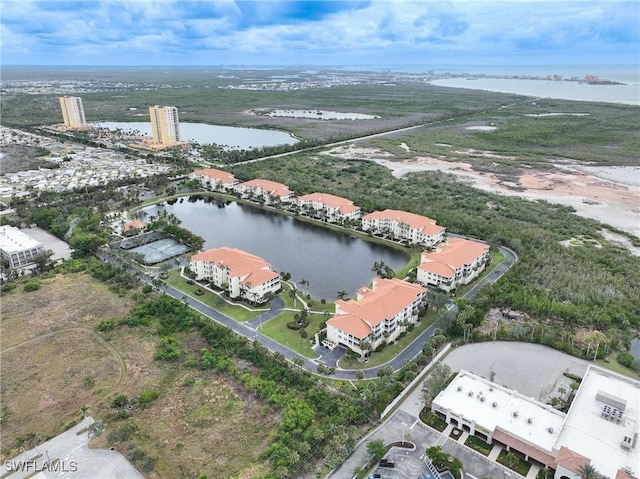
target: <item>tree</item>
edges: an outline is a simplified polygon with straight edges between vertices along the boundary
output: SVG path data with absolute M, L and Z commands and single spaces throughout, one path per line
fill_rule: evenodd
M 337 292 L 336 297 L 339 300 L 344 300 L 348 297 L 348 293 L 346 291 L 342 290 Z
M 424 400 L 427 405 L 437 396 L 437 394 L 445 388 L 451 376 L 451 368 L 445 364 L 440 364 L 435 367 L 423 385 L 422 394 Z
M 439 470 L 441 470 L 448 465 L 450 461 L 451 455 L 443 451 L 442 446 L 433 446 L 426 449 L 425 452 L 435 467 Z
M 599 475 L 595 467 L 590 464 L 579 466 L 578 473 L 582 479 L 598 479 Z
M 367 451 L 374 461 L 378 461 L 383 458 L 386 452 L 386 448 L 383 439 L 375 439 L 367 442 Z
M 40 433 L 36 432 L 29 432 L 31 433 L 26 434 L 25 439 L 26 444 L 31 448 L 35 448 L 37 453 L 39 454 L 38 448 L 37 446 L 41 439 Z
M 303 286 L 303 293 L 306 297 L 307 293 L 308 295 L 306 287 L 308 287 L 310 283 L 309 282 L 309 281 L 305 279 L 301 279 L 300 282 L 301 286 Z
M 39 254 L 34 257 L 33 260 L 35 266 L 34 270 L 38 273 L 44 273 L 49 269 L 50 265 L 50 259 L 54 252 L 50 250 L 46 250 Z
M 80 407 L 79 412 L 83 417 L 84 418 L 86 418 L 87 414 L 89 410 L 89 406 L 85 405 L 84 405 Z

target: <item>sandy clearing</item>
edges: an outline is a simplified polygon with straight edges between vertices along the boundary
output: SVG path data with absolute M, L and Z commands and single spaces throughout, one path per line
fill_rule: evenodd
M 578 166 L 558 165 L 556 170 L 538 170 L 528 167 L 514 183 L 508 183 L 493 174 L 475 171 L 470 164 L 460 161 L 446 161 L 438 158 L 423 156 L 405 160 L 395 159 L 394 154 L 375 148 L 363 148 L 352 145 L 346 145 L 329 150 L 329 154 L 349 159 L 358 159 L 371 160 L 390 169 L 393 175 L 398 178 L 412 172 L 431 171 L 440 171 L 452 174 L 462 181 L 478 189 L 507 196 L 515 196 L 532 200 L 540 199 L 573 207 L 578 215 L 600 221 L 640 237 L 640 184 L 624 180 L 624 178 L 613 177 L 601 168 L 597 171 L 588 170 Z M 467 150 L 458 150 L 457 154 L 501 158 L 487 151 Z M 640 174 L 640 167 L 625 167 L 632 173 Z M 627 247 L 631 244 L 619 243 Z

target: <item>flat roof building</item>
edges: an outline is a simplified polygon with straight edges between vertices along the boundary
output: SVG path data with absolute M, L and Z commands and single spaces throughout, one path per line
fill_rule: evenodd
M 8 261 L 10 269 L 15 269 L 27 266 L 33 263 L 35 257 L 44 252 L 44 247 L 42 243 L 34 239 L 17 228 L 9 225 L 4 225 L 0 227 L 0 255 L 2 259 Z
M 433 401 L 431 409 L 450 423 L 490 443 L 498 443 L 521 454 L 527 459 L 556 470 L 555 479 L 581 479 L 581 467 L 591 465 L 600 474 L 611 479 L 639 478 L 640 469 L 640 447 L 637 442 L 640 429 L 640 382 L 593 366 L 589 366 L 567 414 L 467 371 L 461 371 L 448 386 Z

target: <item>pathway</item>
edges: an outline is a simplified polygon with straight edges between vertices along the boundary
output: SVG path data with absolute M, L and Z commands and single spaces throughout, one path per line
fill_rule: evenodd
M 192 308 L 218 323 L 253 341 L 258 341 L 273 353 L 281 353 L 289 362 L 296 358 L 303 361 L 301 367 L 311 373 L 318 375 L 317 368 L 319 364 L 324 364 L 321 358 L 326 357 L 330 364 L 337 360 L 334 355 L 320 354 L 320 360 L 306 358 L 260 332 L 260 325 L 276 316 L 284 309 L 284 303 L 280 297 L 275 300 L 270 310 L 247 322 L 239 322 L 215 309 L 171 286 L 166 284 L 160 287 L 162 291 L 176 299 L 185 301 Z M 386 363 L 378 366 L 360 370 L 365 379 L 376 378 L 378 371 L 384 367 L 391 366 L 394 371 L 399 370 L 405 362 L 413 359 L 421 352 L 424 344 L 439 326 L 442 316 L 413 340 L 407 347 Z M 506 247 L 498 247 L 505 258 L 493 271 L 483 278 L 469 291 L 462 297 L 469 300 L 477 293 L 484 284 L 497 281 L 517 260 L 517 255 Z M 138 270 L 132 266 L 123 262 L 107 252 L 102 252 L 97 255 L 103 260 L 115 262 L 128 270 L 140 275 L 142 281 L 148 284 L 152 284 L 153 277 Z M 331 378 L 345 380 L 357 380 L 357 370 L 337 369 Z M 457 306 L 453 304 L 447 306 L 448 311 L 457 311 Z

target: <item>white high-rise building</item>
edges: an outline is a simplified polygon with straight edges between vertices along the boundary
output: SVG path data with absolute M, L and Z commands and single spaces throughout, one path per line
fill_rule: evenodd
M 152 132 L 153 143 L 159 145 L 172 145 L 180 143 L 178 111 L 176 107 L 154 105 L 149 108 Z
M 70 129 L 77 128 L 86 128 L 90 126 L 86 123 L 82 100 L 80 97 L 74 97 L 64 96 L 59 98 L 65 127 Z

